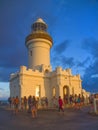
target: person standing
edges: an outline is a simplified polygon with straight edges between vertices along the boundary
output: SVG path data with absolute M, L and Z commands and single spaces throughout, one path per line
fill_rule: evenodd
M 23 99 L 24 101 L 24 110 L 27 111 L 27 99 L 25 95 Z
M 53 95 L 52 101 L 53 107 L 56 108 L 58 103 L 57 104 L 58 101 L 56 97 L 54 96 Z
M 48 107 L 48 99 L 49 98 L 45 97 L 45 105 L 47 109 Z
M 37 102 L 35 96 L 33 96 L 31 104 L 31 108 L 32 118 L 36 118 L 37 116 Z
M 19 102 L 20 104 L 19 99 L 17 95 L 16 98 L 14 100 L 15 110 L 15 114 L 17 114 L 19 110 Z
M 59 113 L 60 111 L 64 112 L 63 105 L 63 100 L 62 100 L 60 95 L 58 100 L 59 108 Z
M 24 101 L 22 97 L 21 99 L 21 103 L 20 101 L 21 107 L 22 108 L 20 108 L 22 112 L 24 109 Z
M 12 99 L 11 97 L 8 98 L 8 102 L 10 106 L 11 109 Z
M 31 94 L 28 98 L 28 112 L 31 113 L 31 105 L 32 101 L 32 97 Z

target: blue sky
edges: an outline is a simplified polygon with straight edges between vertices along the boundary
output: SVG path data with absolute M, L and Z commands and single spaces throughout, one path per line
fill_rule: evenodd
M 51 64 L 54 70 L 56 66 L 62 66 L 63 70 L 70 67 L 72 69 L 72 73 L 75 74 L 80 73 L 82 80 L 82 85 L 85 90 L 92 92 L 98 92 L 98 50 L 98 0 L 0 0 L 0 98 L 5 98 L 9 96 L 9 84 L 10 74 L 18 71 L 21 65 L 28 65 L 27 49 L 25 46 L 25 39 L 27 35 L 31 33 L 31 25 L 36 19 L 40 17 L 47 23 L 48 27 L 48 31 L 53 39 L 53 46 L 51 50 Z

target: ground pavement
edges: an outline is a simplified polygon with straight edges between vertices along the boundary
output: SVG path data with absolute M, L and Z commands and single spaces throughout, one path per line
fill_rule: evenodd
M 7 109 L 4 107 L 0 106 L 0 130 L 40 130 L 38 129 L 43 130 L 98 130 L 98 116 L 93 115 L 88 113 L 88 107 L 84 107 L 80 110 L 74 110 L 71 108 L 66 108 L 65 111 L 64 116 L 61 112 L 60 115 L 57 110 L 52 109 L 46 110 L 39 110 L 38 113 L 38 117 L 34 119 L 32 118 L 30 113 L 24 112 L 19 112 L 18 115 L 14 115 L 11 110 Z

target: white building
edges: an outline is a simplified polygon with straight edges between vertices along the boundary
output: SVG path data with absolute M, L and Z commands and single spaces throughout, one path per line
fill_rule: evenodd
M 51 37 L 47 32 L 47 26 L 45 22 L 40 18 L 32 25 L 32 30 L 31 34 L 26 37 L 26 41 L 25 43 L 28 50 L 28 59 L 29 59 L 28 63 L 28 67 L 24 66 L 21 66 L 19 72 L 10 75 L 10 96 L 12 97 L 19 96 L 20 98 L 26 96 L 28 97 L 30 95 L 35 96 L 40 98 L 43 97 L 47 97 L 50 103 L 53 96 L 55 96 L 57 99 L 59 95 L 63 98 L 65 94 L 69 97 L 69 95 L 74 94 L 82 94 L 83 91 L 85 96 L 89 94 L 88 93 L 82 89 L 81 80 L 80 75 L 72 75 L 71 70 L 72 69 L 69 69 L 63 70 L 62 67 L 57 67 L 53 72 L 50 62 L 50 50 L 53 44 L 52 38 Z

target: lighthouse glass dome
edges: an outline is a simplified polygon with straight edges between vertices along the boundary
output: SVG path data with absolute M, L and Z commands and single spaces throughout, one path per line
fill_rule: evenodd
M 47 26 L 45 22 L 40 18 L 32 25 L 33 32 L 34 31 L 45 31 L 46 33 L 47 29 Z

